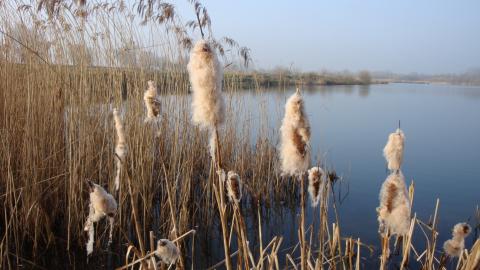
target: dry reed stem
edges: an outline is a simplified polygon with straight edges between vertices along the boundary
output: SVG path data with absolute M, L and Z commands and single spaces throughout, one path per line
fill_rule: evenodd
M 305 186 L 305 181 L 303 175 L 302 175 L 298 177 L 300 181 L 301 205 L 301 211 L 300 222 L 299 233 L 300 237 L 299 242 L 300 240 L 301 260 L 301 269 L 303 270 L 307 268 L 307 261 L 305 233 Z

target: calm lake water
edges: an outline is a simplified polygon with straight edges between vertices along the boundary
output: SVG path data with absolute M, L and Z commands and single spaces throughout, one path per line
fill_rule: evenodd
M 379 205 L 378 195 L 381 185 L 387 176 L 385 160 L 382 155 L 382 150 L 387 140 L 387 136 L 397 128 L 399 119 L 406 137 L 403 170 L 407 183 L 415 180 L 415 194 L 412 213 L 416 213 L 418 218 L 427 223 L 434 211 L 436 199 L 440 198 L 438 251 L 450 236 L 451 228 L 458 222 L 468 221 L 472 226 L 476 226 L 475 210 L 480 201 L 480 87 L 417 84 L 388 84 L 367 86 L 330 86 L 302 89 L 312 129 L 312 153 L 320 160 L 336 170 L 343 178 L 343 194 L 348 190 L 348 195 L 339 206 L 339 211 L 342 236 L 352 236 L 379 248 L 378 227 L 375 209 Z M 283 114 L 285 100 L 294 92 L 294 88 L 282 90 L 274 89 L 257 92 L 251 91 L 240 92 L 230 95 L 234 103 L 245 103 L 250 111 L 244 121 L 250 121 L 255 134 L 261 115 L 268 115 L 269 130 L 278 130 Z M 271 212 L 264 221 L 264 243 L 277 234 L 285 237 L 282 247 L 287 248 L 297 243 L 297 215 L 300 209 L 284 209 L 279 212 Z M 426 244 L 422 233 L 418 228 L 414 234 L 415 247 L 423 250 Z M 369 268 L 377 264 L 378 253 L 370 256 L 365 249 L 361 255 L 368 258 L 363 262 Z M 318 211 L 307 205 L 309 223 L 318 218 Z M 474 231 L 465 244 L 470 248 L 477 235 Z M 223 259 L 223 252 L 221 248 L 214 253 L 212 259 Z M 273 141 L 278 143 L 278 132 L 272 132 Z

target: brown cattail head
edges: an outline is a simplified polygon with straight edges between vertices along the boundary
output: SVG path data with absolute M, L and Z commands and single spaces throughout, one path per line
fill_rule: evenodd
M 118 190 L 120 185 L 120 174 L 122 166 L 122 162 L 124 162 L 128 151 L 128 149 L 126 141 L 126 137 L 123 124 L 118 110 L 114 107 L 113 113 L 117 138 L 115 149 L 116 161 L 116 167 L 115 186 L 115 190 Z
M 205 40 L 201 40 L 196 43 L 191 52 L 189 62 L 187 66 L 193 95 L 192 104 L 192 110 L 193 114 L 192 119 L 194 123 L 204 127 L 213 127 L 222 124 L 224 121 L 225 107 L 222 92 L 223 68 L 218 60 L 215 50 L 211 44 Z
M 464 245 L 465 239 L 469 234 L 471 232 L 471 228 L 469 224 L 465 223 L 459 223 L 454 226 L 454 227 L 452 231 L 452 238 L 446 241 L 443 246 L 445 252 L 448 256 L 455 257 L 460 257 L 465 247 Z
M 92 182 L 88 180 L 90 182 L 89 185 L 93 185 L 93 190 L 90 194 L 90 202 L 96 214 L 97 213 L 104 215 L 102 216 L 115 214 L 117 210 L 117 203 L 112 195 L 105 191 L 105 189 L 99 185 Z
M 282 174 L 287 175 L 301 175 L 307 171 L 310 161 L 310 126 L 305 112 L 303 99 L 298 89 L 287 101 L 285 107 L 285 115 L 280 130 L 281 134 L 280 157 Z
M 162 261 L 168 265 L 175 264 L 180 255 L 180 252 L 177 246 L 171 241 L 167 239 L 159 239 L 157 243 L 157 248 L 154 254 L 161 258 Z
M 239 203 L 242 197 L 242 183 L 240 178 L 238 174 L 232 171 L 229 171 L 227 177 L 227 193 L 230 201 L 232 202 Z
M 403 160 L 404 145 L 405 137 L 403 131 L 397 128 L 396 132 L 390 134 L 386 145 L 383 150 L 383 154 L 386 159 L 387 163 L 388 169 L 394 171 L 399 170 L 402 164 Z
M 94 223 L 102 219 L 103 217 L 108 216 L 110 223 L 110 230 L 109 243 L 111 240 L 113 231 L 113 227 L 114 217 L 117 211 L 117 204 L 115 200 L 112 195 L 106 192 L 100 185 L 96 184 L 93 181 L 87 180 L 86 181 L 89 188 L 90 195 L 89 214 L 85 223 L 84 231 L 88 231 L 89 239 L 86 246 L 87 250 L 87 254 L 89 255 L 93 252 L 94 232 Z
M 323 170 L 319 167 L 312 167 L 308 172 L 308 181 L 309 179 L 308 189 L 312 206 L 315 207 L 317 206 L 320 200 L 321 194 L 321 190 L 325 181 L 325 174 Z
M 400 235 L 404 235 L 408 233 L 410 225 L 410 203 L 405 183 L 404 177 L 400 170 L 389 175 L 383 184 L 379 195 L 380 201 L 380 205 L 377 209 L 379 225 L 379 231 L 383 236 L 387 230 L 392 234 Z
M 464 238 L 468 236 L 469 235 L 471 231 L 471 227 L 469 224 L 465 223 L 459 223 L 455 225 L 452 232 L 452 236 L 455 237 L 460 237 Z
M 148 84 L 148 89 L 145 91 L 144 96 L 144 100 L 145 106 L 147 110 L 147 115 L 144 122 L 148 122 L 154 120 L 160 113 L 160 104 L 158 94 L 158 92 L 154 81 L 151 80 L 147 82 Z

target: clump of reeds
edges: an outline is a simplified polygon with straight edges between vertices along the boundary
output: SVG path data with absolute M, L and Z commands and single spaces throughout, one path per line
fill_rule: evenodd
M 455 257 L 459 257 L 462 253 L 465 247 L 464 242 L 465 242 L 465 238 L 470 234 L 471 230 L 471 228 L 469 224 L 465 223 L 457 223 L 453 228 L 452 234 L 452 238 L 448 240 L 444 243 L 443 248 L 445 252 L 448 256 Z
M 222 88 L 223 70 L 215 52 L 215 48 L 208 42 L 204 40 L 199 40 L 192 49 L 189 62 L 187 66 L 193 95 L 192 106 L 193 113 L 192 118 L 193 122 L 204 127 L 211 127 L 223 123 L 225 107 L 223 97 L 221 92 Z
M 115 190 L 118 190 L 120 185 L 120 175 L 122 167 L 122 164 L 125 160 L 126 155 L 128 151 L 128 148 L 126 142 L 126 138 L 123 124 L 118 111 L 115 107 L 113 113 L 117 138 L 115 149 L 116 161 L 116 167 L 115 186 Z
M 318 204 L 320 200 L 321 196 L 322 186 L 325 182 L 325 174 L 322 168 L 318 167 L 314 167 L 309 170 L 308 171 L 308 181 L 309 179 L 308 188 L 309 194 L 312 207 L 316 207 Z
M 310 128 L 308 119 L 305 112 L 303 99 L 298 88 L 296 91 L 287 101 L 285 107 L 285 113 L 280 130 L 281 136 L 280 156 L 282 173 L 286 175 L 300 175 L 306 172 L 310 163 Z
M 117 211 L 117 203 L 112 195 L 105 191 L 105 189 L 99 185 L 87 179 L 87 183 L 89 187 L 90 196 L 89 213 L 85 225 L 84 230 L 89 232 L 89 240 L 87 244 L 87 254 L 91 254 L 93 252 L 94 232 L 94 223 L 100 221 L 103 217 L 108 216 L 109 218 L 110 226 L 109 243 L 112 241 L 113 225 L 115 215 Z
M 155 119 L 159 116 L 160 112 L 160 102 L 159 100 L 157 88 L 154 81 L 150 80 L 148 82 L 148 88 L 144 93 L 144 97 L 143 97 L 146 109 L 147 109 L 147 115 L 145 119 L 145 122 L 149 122 Z
M 157 248 L 155 252 L 155 255 L 159 257 L 162 261 L 168 265 L 170 265 L 175 264 L 179 257 L 180 256 L 180 252 L 177 246 L 171 241 L 167 239 L 160 239 L 157 243 Z
M 388 138 L 387 144 L 385 146 L 383 150 L 383 154 L 387 162 L 388 170 L 399 170 L 403 161 L 404 142 L 405 138 L 404 134 L 399 127 L 395 132 L 390 134 Z
M 233 171 L 229 171 L 227 177 L 227 194 L 231 202 L 239 203 L 242 197 L 242 183 L 239 175 Z

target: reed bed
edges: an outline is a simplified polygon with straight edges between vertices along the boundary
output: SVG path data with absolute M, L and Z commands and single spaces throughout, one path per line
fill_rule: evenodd
M 342 234 L 338 211 L 336 185 L 343 180 L 319 161 L 307 174 L 310 152 L 297 170 L 289 165 L 287 171 L 301 181 L 290 181 L 280 173 L 283 159 L 279 159 L 278 141 L 279 131 L 268 130 L 268 117 L 262 112 L 256 137 L 252 138 L 252 123 L 241 120 L 250 113 L 241 100 L 235 99 L 235 92 L 242 87 L 238 68 L 249 63 L 249 51 L 230 38 L 210 39 L 211 49 L 219 53 L 226 75 L 222 84 L 225 101 L 223 124 L 215 120 L 209 132 L 191 122 L 191 104 L 187 62 L 196 36 L 212 36 L 212 22 L 205 7 L 200 2 L 190 1 L 196 17 L 189 21 L 182 21 L 171 4 L 158 1 L 136 1 L 133 7 L 122 1 L 92 2 L 40 1 L 33 5 L 29 0 L 0 1 L 0 96 L 0 202 L 2 206 L 0 254 L 1 269 L 68 267 L 154 269 L 172 267 L 183 269 L 211 268 L 264 269 L 362 269 L 366 260 L 379 260 L 383 268 L 396 259 L 389 252 L 389 234 L 376 246 Z M 447 264 L 437 243 L 439 206 L 438 200 L 432 220 L 424 223 L 414 215 L 409 222 L 408 232 L 402 233 L 401 269 L 414 262 L 424 269 L 445 269 Z M 283 246 L 285 235 L 263 235 L 270 213 L 281 200 L 292 209 L 302 208 L 297 245 Z M 90 189 L 108 193 L 108 212 L 92 198 L 93 212 L 101 210 L 88 227 L 89 233 L 95 227 L 95 237 L 87 253 L 85 246 L 91 236 L 85 233 L 85 221 L 90 213 Z M 470 250 L 460 250 L 456 269 L 473 269 L 479 265 L 480 245 L 478 240 Z M 318 213 L 313 224 L 306 224 L 304 216 L 307 187 L 304 181 L 309 181 L 312 206 Z M 198 263 L 198 257 L 216 257 L 209 253 L 209 241 L 223 248 L 222 260 Z M 300 126 L 293 126 L 288 130 L 302 129 L 304 151 L 310 151 L 308 121 L 303 119 Z M 413 233 L 423 233 L 425 240 L 425 247 L 413 247 L 412 240 Z M 408 190 L 409 207 L 413 206 L 414 184 Z M 293 133 L 293 144 L 300 142 L 297 133 Z M 98 221 L 106 214 L 110 222 Z M 215 147 L 210 151 L 212 133 Z

